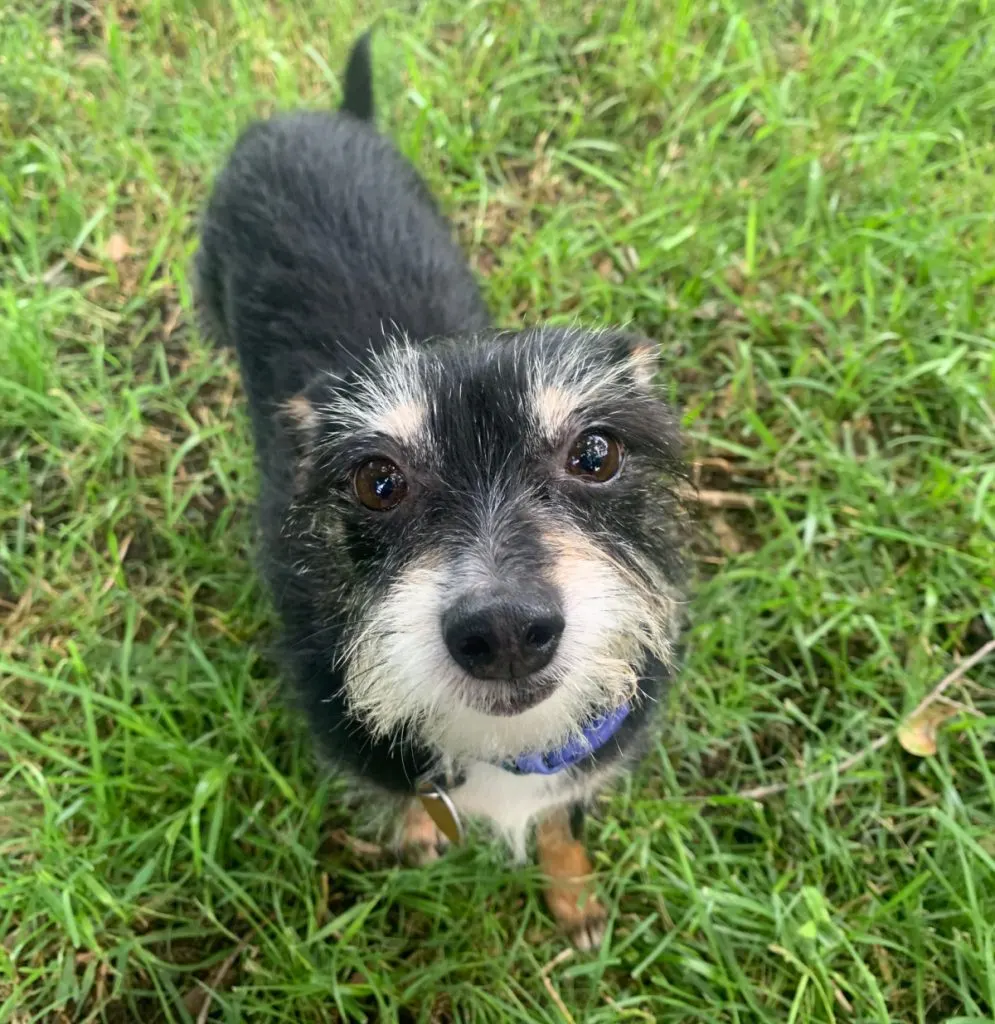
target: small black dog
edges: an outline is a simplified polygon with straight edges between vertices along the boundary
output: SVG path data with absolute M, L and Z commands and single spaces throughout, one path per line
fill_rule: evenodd
M 266 576 L 284 627 L 284 659 L 322 751 L 347 775 L 374 788 L 398 814 L 400 846 L 420 860 L 432 859 L 464 816 L 490 819 L 523 858 L 530 826 L 536 822 L 551 911 L 581 947 L 599 942 L 604 912 L 581 884 L 591 867 L 577 836 L 583 805 L 638 755 L 650 716 L 678 662 L 686 523 L 674 484 L 684 476 L 675 416 L 651 389 L 657 354 L 651 342 L 620 331 L 541 327 L 515 332 L 495 330 L 465 260 L 419 175 L 374 127 L 368 36 L 361 38 L 349 59 L 342 113 L 298 113 L 251 126 L 240 139 L 210 198 L 198 260 L 199 298 L 207 331 L 237 350 L 250 407 L 262 478 L 261 515 Z

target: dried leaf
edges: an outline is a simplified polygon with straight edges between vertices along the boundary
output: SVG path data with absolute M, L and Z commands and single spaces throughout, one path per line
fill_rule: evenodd
M 918 757 L 926 757 L 935 755 L 937 751 L 937 730 L 940 725 L 957 713 L 957 709 L 940 702 L 935 702 L 927 705 L 907 718 L 898 729 L 897 737 L 904 750 Z
M 108 239 L 106 247 L 106 254 L 113 262 L 118 263 L 120 262 L 133 251 L 125 237 L 119 233 L 115 233 Z

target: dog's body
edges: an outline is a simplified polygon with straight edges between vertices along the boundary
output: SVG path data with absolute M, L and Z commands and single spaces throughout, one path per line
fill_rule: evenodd
M 350 59 L 342 114 L 296 114 L 255 125 L 242 136 L 212 195 L 198 258 L 199 298 L 209 333 L 237 349 L 248 397 L 262 478 L 261 511 L 265 573 L 283 625 L 285 662 L 322 751 L 347 775 L 392 797 L 401 814 L 403 843 L 431 856 L 442 837 L 413 795 L 426 783 L 443 787 L 459 815 L 491 819 L 523 857 L 530 823 L 539 822 L 540 859 L 552 877 L 549 905 L 582 945 L 596 940 L 601 910 L 593 899 L 580 906 L 576 876 L 587 871 L 586 859 L 566 820 L 638 753 L 647 723 L 678 661 L 684 517 L 666 481 L 682 474 L 674 417 L 651 391 L 653 356 L 647 344 L 627 334 L 544 327 L 516 333 L 495 330 L 464 258 L 417 173 L 373 127 L 368 48 L 364 38 Z

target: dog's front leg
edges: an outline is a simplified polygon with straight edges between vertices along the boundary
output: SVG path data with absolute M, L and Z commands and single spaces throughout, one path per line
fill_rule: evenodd
M 578 949 L 589 950 L 600 945 L 604 932 L 606 913 L 592 892 L 592 866 L 581 841 L 572 834 L 570 812 L 567 808 L 559 808 L 540 820 L 537 831 L 537 843 L 539 864 L 546 876 L 545 898 L 550 912 Z
M 400 820 L 395 845 L 398 854 L 405 864 L 413 867 L 426 865 L 438 859 L 445 851 L 450 844 L 448 839 L 437 826 L 419 799 L 414 798 L 407 804 Z

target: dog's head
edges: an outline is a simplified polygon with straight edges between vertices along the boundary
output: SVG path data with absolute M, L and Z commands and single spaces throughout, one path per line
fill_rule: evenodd
M 627 334 L 546 328 L 415 346 L 399 340 L 346 378 L 321 375 L 286 407 L 284 419 L 295 445 L 297 487 L 288 528 L 311 537 L 303 572 L 320 581 L 328 615 L 342 626 L 336 649 L 350 709 L 377 735 L 411 734 L 449 756 L 501 757 L 550 748 L 576 734 L 591 717 L 637 695 L 639 677 L 650 664 L 671 665 L 681 617 L 685 517 L 673 485 L 683 474 L 675 416 L 651 388 L 657 358 L 652 344 Z

